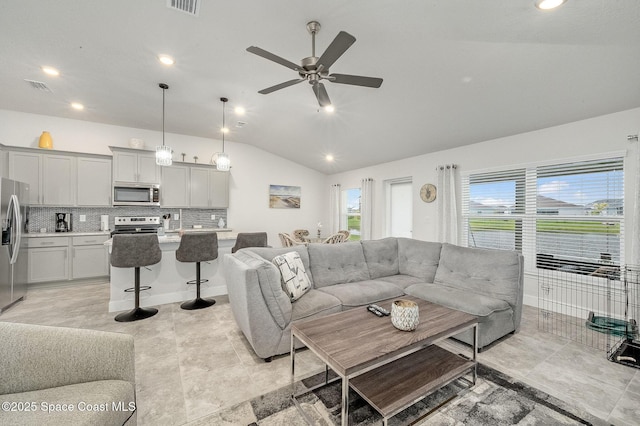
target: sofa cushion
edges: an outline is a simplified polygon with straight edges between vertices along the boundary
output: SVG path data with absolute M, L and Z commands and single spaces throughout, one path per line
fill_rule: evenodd
M 306 293 L 292 305 L 292 313 L 291 317 L 292 321 L 306 319 L 323 316 L 333 313 L 340 312 L 342 309 L 340 300 L 326 293 L 312 289 Z
M 440 259 L 434 282 L 443 285 L 507 301 L 512 307 L 517 305 L 522 290 L 519 286 L 521 282 L 521 262 L 519 253 L 514 251 L 462 247 L 444 243 L 442 249 Z
M 336 284 L 347 283 L 368 280 L 370 277 L 362 246 L 360 242 L 347 242 L 338 244 L 310 244 L 308 250 L 314 287 L 320 288 Z
M 366 240 L 361 242 L 366 262 L 368 267 L 370 278 L 375 279 L 381 277 L 389 276 L 398 274 L 398 247 L 396 238 L 386 238 L 378 240 Z
M 413 276 L 421 279 L 426 282 L 433 283 L 440 258 L 440 252 L 442 247 L 441 243 L 423 241 L 406 238 L 398 238 L 398 251 L 399 273 Z
M 258 255 L 269 262 L 272 262 L 273 258 L 279 255 L 293 251 L 298 252 L 302 261 L 308 276 L 312 284 L 314 280 L 310 270 L 309 261 L 309 256 L 306 245 L 299 245 L 299 246 L 279 248 L 263 247 L 254 247 L 242 249 L 240 250 L 250 251 Z
M 397 274 L 399 275 L 386 276 L 378 278 L 379 281 L 383 281 L 391 283 L 403 289 L 411 285 L 425 282 L 421 279 L 410 275 Z
M 244 263 L 250 268 L 256 271 L 261 292 L 268 309 L 276 324 L 283 330 L 289 322 L 292 314 L 292 309 L 290 300 L 287 294 L 282 289 L 280 272 L 274 264 L 260 256 L 247 249 L 242 249 L 234 254 L 236 258 Z M 227 283 L 227 285 L 233 285 L 233 283 Z
M 457 289 L 436 284 L 415 284 L 405 288 L 405 294 L 416 297 L 460 311 L 480 317 L 478 322 L 482 322 L 489 316 L 497 312 L 504 311 L 511 311 L 510 305 L 503 300 L 498 299 L 485 295 L 481 295 L 461 289 Z
M 307 292 L 311 287 L 310 281 L 307 275 L 302 261 L 298 252 L 293 251 L 274 257 L 272 262 L 278 267 L 282 278 L 282 287 L 289 297 L 292 302 L 294 302 Z
M 368 280 L 363 281 L 323 287 L 319 291 L 327 293 L 339 299 L 344 308 L 348 308 L 365 305 L 396 297 L 400 297 L 404 295 L 403 290 L 394 284 L 380 280 Z
M 135 416 L 135 404 L 129 405 L 130 401 L 135 403 L 135 389 L 132 383 L 120 380 L 101 380 L 32 391 L 2 395 L 2 401 L 23 403 L 30 402 L 36 402 L 37 409 L 33 411 L 10 412 L 0 411 L 0 423 L 14 426 L 29 425 L 125 425 L 130 417 Z M 42 403 L 46 403 L 45 408 L 53 404 L 68 404 L 74 407 L 74 411 L 43 410 Z M 112 401 L 116 406 L 112 406 Z M 121 406 L 116 405 L 121 402 Z

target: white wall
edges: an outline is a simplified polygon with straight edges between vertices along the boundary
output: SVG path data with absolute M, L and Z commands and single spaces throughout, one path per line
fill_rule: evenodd
M 328 189 L 325 185 L 326 175 L 269 153 L 250 145 L 225 141 L 225 150 L 231 158 L 230 195 L 230 206 L 228 210 L 228 226 L 240 232 L 268 231 L 269 245 L 280 247 L 278 232 L 290 232 L 297 228 L 314 230 L 318 221 L 327 222 Z M 0 143 L 5 145 L 37 148 L 39 136 L 44 129 L 51 133 L 55 150 L 111 155 L 110 146 L 128 147 L 129 138 L 145 139 L 146 149 L 153 149 L 163 141 L 161 132 L 132 128 L 4 110 L 0 110 Z M 182 152 L 187 153 L 186 162 L 193 162 L 193 156 L 197 154 L 199 163 L 208 163 L 213 153 L 221 149 L 221 141 L 217 140 L 167 133 L 164 142 L 174 150 L 174 161 L 180 161 Z M 301 209 L 269 209 L 269 184 L 302 186 Z
M 436 165 L 457 163 L 460 172 L 464 172 L 536 162 L 590 155 L 615 151 L 627 151 L 625 166 L 626 220 L 625 229 L 626 253 L 630 258 L 633 225 L 631 220 L 635 202 L 636 186 L 635 179 L 637 168 L 636 158 L 639 142 L 627 142 L 627 135 L 640 133 L 640 108 L 630 110 L 536 131 L 488 141 L 467 146 L 438 152 L 328 176 L 326 184 L 341 184 L 343 189 L 360 186 L 360 179 L 367 177 L 373 178 L 375 182 L 375 205 L 373 238 L 385 237 L 385 217 L 384 180 L 411 176 L 413 181 L 413 238 L 432 241 L 437 241 L 437 203 L 423 203 L 419 196 L 419 189 L 425 183 L 437 183 Z M 537 281 L 535 277 L 528 277 L 525 281 L 525 301 L 534 304 L 537 299 Z M 423 141 L 414 141 L 417 145 Z

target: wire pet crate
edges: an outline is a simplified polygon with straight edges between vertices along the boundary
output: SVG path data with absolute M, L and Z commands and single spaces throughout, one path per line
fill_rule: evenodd
M 609 351 L 613 344 L 611 332 L 618 333 L 619 323 L 625 322 L 626 289 L 621 268 L 613 265 L 589 272 L 562 268 L 538 269 L 538 304 L 539 308 L 538 325 L 539 329 L 603 351 Z
M 624 269 L 624 279 L 625 297 L 624 328 L 620 327 L 620 332 L 607 353 L 609 360 L 625 365 L 640 368 L 640 340 L 638 340 L 638 327 L 636 319 L 640 317 L 640 266 L 626 266 Z M 616 337 L 612 333 L 611 337 Z

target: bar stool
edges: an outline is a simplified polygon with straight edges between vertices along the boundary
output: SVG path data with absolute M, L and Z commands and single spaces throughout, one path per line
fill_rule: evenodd
M 252 247 L 267 247 L 267 232 L 256 232 L 254 233 L 238 233 L 234 247 L 232 247 L 231 252 L 234 253 L 238 250 L 243 248 Z
M 156 234 L 115 234 L 112 239 L 111 266 L 122 268 L 135 268 L 135 276 L 134 287 L 126 290 L 135 292 L 135 306 L 132 311 L 119 314 L 114 319 L 119 322 L 128 322 L 135 321 L 151 317 L 157 313 L 159 309 L 153 308 L 140 308 L 140 291 L 150 289 L 150 286 L 140 286 L 140 267 L 156 264 L 161 261 L 162 255 Z
M 184 302 L 181 306 L 182 309 L 189 310 L 202 309 L 213 305 L 217 302 L 212 299 L 203 299 L 200 295 L 200 289 L 201 283 L 208 282 L 208 279 L 201 280 L 201 262 L 215 260 L 218 256 L 218 240 L 216 232 L 195 232 L 191 233 L 186 233 L 182 235 L 179 247 L 176 251 L 176 259 L 181 262 L 196 262 L 196 279 L 188 281 L 187 284 L 196 284 L 196 299 L 191 301 Z

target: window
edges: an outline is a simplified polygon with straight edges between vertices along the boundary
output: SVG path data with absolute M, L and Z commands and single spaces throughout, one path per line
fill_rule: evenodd
M 361 188 L 353 188 L 353 189 L 342 190 L 342 202 L 343 210 L 341 216 L 341 229 L 347 229 L 350 233 L 349 241 L 356 241 L 360 240 L 360 224 L 361 210 L 360 206 L 361 196 Z
M 580 274 L 606 274 L 609 266 L 618 266 L 623 263 L 624 187 L 623 158 L 615 158 L 538 166 L 496 172 L 471 174 L 463 178 L 463 217 L 465 233 L 463 237 L 468 246 L 518 250 L 524 254 L 528 269 L 538 268 L 559 270 Z

